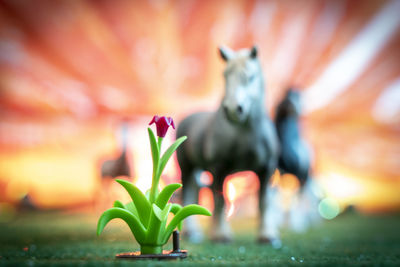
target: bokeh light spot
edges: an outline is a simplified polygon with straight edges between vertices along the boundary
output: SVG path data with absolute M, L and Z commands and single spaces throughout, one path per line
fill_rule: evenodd
M 340 208 L 338 203 L 335 199 L 331 198 L 327 197 L 329 198 L 324 198 L 324 199 L 320 201 L 318 208 L 319 214 L 324 218 L 329 220 L 335 218 L 340 212 Z

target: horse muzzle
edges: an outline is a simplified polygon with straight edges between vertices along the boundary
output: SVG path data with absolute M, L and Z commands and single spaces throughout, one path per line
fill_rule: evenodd
M 224 105 L 223 108 L 224 114 L 228 121 L 239 124 L 242 123 L 244 123 L 247 119 L 247 113 L 246 113 L 244 108 L 242 105 L 238 105 L 233 108 L 230 108 L 226 105 Z

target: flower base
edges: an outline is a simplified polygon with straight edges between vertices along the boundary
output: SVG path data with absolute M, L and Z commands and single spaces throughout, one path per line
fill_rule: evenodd
M 154 246 L 145 245 L 141 246 L 140 250 L 141 254 L 145 255 L 146 254 L 162 254 L 163 252 L 162 246 Z
M 134 260 L 145 259 L 155 259 L 164 260 L 171 259 L 186 258 L 187 256 L 187 250 L 181 250 L 177 251 L 169 250 L 163 250 L 161 254 L 141 254 L 141 252 L 140 251 L 132 252 L 121 253 L 116 255 L 116 258 L 123 259 L 130 259 Z

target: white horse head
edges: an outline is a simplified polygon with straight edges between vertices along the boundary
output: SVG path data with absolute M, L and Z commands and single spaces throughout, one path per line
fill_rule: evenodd
M 264 107 L 264 80 L 260 62 L 257 57 L 257 49 L 254 45 L 251 49 L 243 49 L 235 52 L 227 47 L 219 47 L 220 54 L 223 60 L 226 61 L 226 67 L 224 72 L 225 82 L 225 94 L 222 101 L 222 106 L 226 116 L 231 122 L 238 123 L 245 123 L 253 112 L 260 112 L 259 109 Z

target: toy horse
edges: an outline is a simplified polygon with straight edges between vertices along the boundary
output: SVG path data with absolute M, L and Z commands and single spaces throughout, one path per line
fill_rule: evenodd
M 317 185 L 313 183 L 310 177 L 311 151 L 306 141 L 302 138 L 299 126 L 299 118 L 301 111 L 300 103 L 301 101 L 299 92 L 290 88 L 276 110 L 275 123 L 280 143 L 281 151 L 278 162 L 278 168 L 282 174 L 288 173 L 296 176 L 300 182 L 300 188 L 298 194 L 293 197 L 292 202 L 289 220 L 292 228 L 297 231 L 304 231 L 309 225 L 318 219 L 317 210 L 317 205 L 319 200 L 317 194 L 321 194 L 318 191 Z
M 180 124 L 177 131 L 177 137 L 188 135 L 188 140 L 176 152 L 182 175 L 183 189 L 182 193 L 184 205 L 197 202 L 199 189 L 198 182 L 199 171 L 207 169 L 213 176 L 213 182 L 211 186 L 214 197 L 214 210 L 212 236 L 215 241 L 231 241 L 231 230 L 224 217 L 225 204 L 223 194 L 223 184 L 226 176 L 239 171 L 250 170 L 257 174 L 260 182 L 259 197 L 259 228 L 258 239 L 262 242 L 269 242 L 277 237 L 277 230 L 267 228 L 266 212 L 267 208 L 267 191 L 268 181 L 276 168 L 279 152 L 279 143 L 275 128 L 267 113 L 265 104 L 264 79 L 261 65 L 258 59 L 256 47 L 241 50 L 236 52 L 226 47 L 221 47 L 219 51 L 222 58 L 227 64 L 224 72 L 225 82 L 225 93 L 220 106 L 216 112 L 195 113 L 184 119 Z M 193 236 L 194 231 L 198 233 L 195 220 L 191 219 L 187 221 L 185 228 L 190 240 L 195 241 L 201 240 L 201 236 Z
M 299 179 L 301 186 L 304 186 L 309 177 L 310 167 L 310 152 L 301 135 L 299 127 L 300 103 L 300 93 L 289 88 L 286 95 L 282 101 L 278 106 L 276 112 L 275 123 L 281 147 L 281 151 L 278 163 L 279 170 L 283 173 L 289 173 L 294 175 Z

